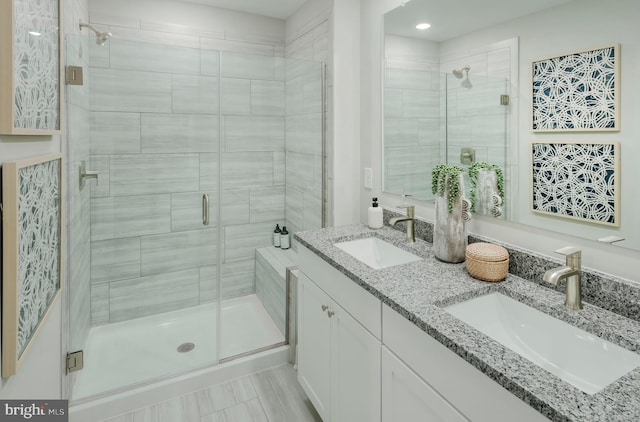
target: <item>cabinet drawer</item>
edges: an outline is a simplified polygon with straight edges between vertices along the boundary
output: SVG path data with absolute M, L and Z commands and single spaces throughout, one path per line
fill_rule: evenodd
M 460 357 L 386 305 L 383 305 L 383 344 L 387 347 L 465 416 L 475 422 L 511 422 L 515 420 L 522 422 L 536 422 L 549 421 L 544 416 L 505 389 Z
M 306 247 L 299 245 L 298 258 L 300 271 L 312 280 L 333 299 L 379 340 L 381 338 L 381 301 L 327 263 Z

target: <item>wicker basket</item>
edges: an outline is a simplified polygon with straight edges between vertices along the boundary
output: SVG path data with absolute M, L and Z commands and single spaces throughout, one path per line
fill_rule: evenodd
M 473 277 L 480 280 L 494 282 L 504 280 L 508 274 L 509 260 L 509 256 L 507 251 L 504 247 L 484 242 L 469 244 L 466 249 L 466 267 L 469 274 Z

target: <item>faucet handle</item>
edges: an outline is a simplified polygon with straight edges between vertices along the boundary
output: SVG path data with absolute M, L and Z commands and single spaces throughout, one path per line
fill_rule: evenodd
M 561 248 L 554 251 L 556 253 L 566 256 L 579 255 L 581 254 L 581 250 L 576 247 L 572 246 L 568 246 Z

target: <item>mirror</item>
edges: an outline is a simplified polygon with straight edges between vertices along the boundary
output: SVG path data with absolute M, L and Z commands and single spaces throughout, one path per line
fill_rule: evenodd
M 624 76 L 633 74 L 632 63 L 626 68 L 624 54 L 638 48 L 639 31 L 632 22 L 637 13 L 633 0 L 618 0 L 615 8 L 607 8 L 595 0 L 581 0 L 579 8 L 570 0 L 543 0 L 534 3 L 527 0 L 460 0 L 456 2 L 443 2 L 436 0 L 412 0 L 384 14 L 383 101 L 383 192 L 400 195 L 409 194 L 419 201 L 432 202 L 431 171 L 436 164 L 445 163 L 469 167 L 474 163 L 484 162 L 503 170 L 505 192 L 499 209 L 483 208 L 485 214 L 570 235 L 608 242 L 624 238 L 615 245 L 640 250 L 640 226 L 631 221 L 640 210 L 640 201 L 631 184 L 636 180 L 633 163 L 625 164 L 625 157 L 640 156 L 640 147 L 632 140 L 640 135 L 640 127 L 633 124 L 634 93 L 639 87 Z M 557 132 L 539 133 L 531 130 L 531 111 L 532 61 L 604 46 L 613 42 L 621 44 L 620 80 L 625 89 L 620 106 L 621 131 Z M 619 143 L 622 159 L 618 176 L 622 182 L 618 190 L 621 222 L 617 227 L 533 212 L 531 204 L 532 142 Z M 605 22 L 612 22 L 606 31 L 584 31 L 586 27 L 602 26 Z M 417 30 L 416 25 L 425 22 L 432 25 L 428 30 Z

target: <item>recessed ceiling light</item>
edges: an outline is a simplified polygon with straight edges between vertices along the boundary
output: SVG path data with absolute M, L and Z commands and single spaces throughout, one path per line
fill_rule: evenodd
M 419 30 L 425 30 L 431 27 L 431 25 L 427 23 L 421 23 L 415 26 Z

